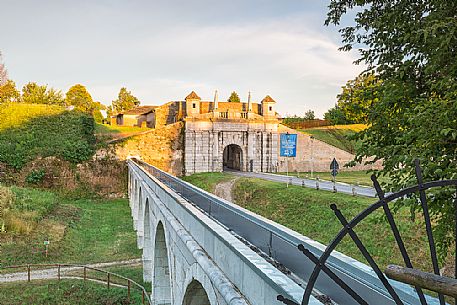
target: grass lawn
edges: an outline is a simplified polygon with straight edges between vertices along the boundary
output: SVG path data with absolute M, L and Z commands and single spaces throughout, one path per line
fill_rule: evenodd
M 357 147 L 358 143 L 355 141 L 348 139 L 348 136 L 352 135 L 366 128 L 366 125 L 360 124 L 354 124 L 350 125 L 340 125 L 321 127 L 300 130 L 300 131 L 313 136 L 318 140 L 334 146 L 341 149 L 351 153 L 354 153 Z
M 348 195 L 294 186 L 287 188 L 281 183 L 249 178 L 239 178 L 234 185 L 233 196 L 236 203 L 245 208 L 303 234 L 324 244 L 328 244 L 336 235 L 342 227 L 338 220 L 330 208 L 330 204 L 336 203 L 343 214 L 349 220 L 376 201 L 372 198 L 356 197 Z M 402 264 L 402 260 L 389 226 L 381 216 L 383 212 L 379 211 L 360 223 L 355 230 L 375 260 L 383 268 L 389 264 Z M 408 211 L 399 211 L 395 218 L 403 238 L 412 257 L 413 264 L 420 269 L 431 271 L 431 265 L 429 261 L 428 247 L 426 243 L 424 226 L 417 221 L 411 222 Z M 216 179 L 220 181 L 232 178 L 222 173 L 215 176 L 211 173 L 194 175 L 185 178 L 186 180 L 198 186 L 203 185 L 211 191 L 208 185 L 216 184 Z M 366 263 L 353 241 L 347 236 L 339 246 L 337 250 L 356 259 Z
M 336 177 L 336 181 L 345 183 L 352 184 L 367 186 L 373 186 L 371 179 L 371 173 L 367 173 L 366 171 L 340 171 Z M 288 176 L 294 176 L 302 178 L 312 179 L 316 179 L 317 176 L 319 179 L 332 181 L 333 177 L 332 177 L 330 172 L 314 172 L 312 178 L 310 172 L 299 172 L 301 173 L 294 172 L 290 172 Z M 388 179 L 384 177 L 381 177 L 377 179 L 381 184 L 384 182 L 388 182 Z M 282 175 L 286 175 L 286 173 L 277 173 Z
M 105 286 L 101 284 L 90 282 L 84 282 L 81 280 L 63 280 L 59 282 L 56 280 L 48 281 L 33 281 L 30 283 L 20 283 L 0 284 L 1 293 L 0 294 L 0 304 L 18 305 L 21 304 L 57 304 L 61 305 L 90 304 L 108 305 L 117 304 L 142 304 L 141 299 L 141 294 L 136 290 L 132 290 L 130 303 L 127 299 L 127 289 L 111 287 L 109 289 Z
M 32 263 L 60 262 L 65 263 L 81 263 L 104 262 L 129 259 L 141 257 L 141 251 L 136 248 L 136 236 L 134 231 L 127 199 L 109 199 L 100 200 L 82 199 L 73 201 L 57 198 L 59 202 L 53 208 L 50 212 L 35 224 L 33 229 L 29 234 L 14 232 L 0 233 L 0 242 L 2 246 L 0 258 L 0 264 L 5 266 Z M 50 241 L 48 258 L 45 257 L 43 241 L 47 239 Z M 50 192 L 24 189 L 20 190 L 31 193 L 42 192 L 43 198 L 49 196 Z
M 182 177 L 182 179 L 206 191 L 210 192 L 214 192 L 215 188 L 218 183 L 228 181 L 236 177 L 228 173 L 214 172 L 210 173 L 200 173 L 194 174 L 190 176 L 186 176 Z

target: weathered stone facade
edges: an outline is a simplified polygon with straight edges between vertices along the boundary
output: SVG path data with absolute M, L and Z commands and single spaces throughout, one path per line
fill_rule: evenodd
M 201 172 L 215 172 L 222 171 L 224 167 L 245 171 L 268 172 L 273 171 L 277 164 L 278 152 L 278 138 L 277 134 L 279 121 L 274 108 L 275 102 L 269 97 L 265 98 L 261 104 L 248 102 L 244 103 L 217 102 L 217 95 L 214 102 L 202 102 L 193 91 L 186 99 L 185 138 L 184 166 L 186 175 Z

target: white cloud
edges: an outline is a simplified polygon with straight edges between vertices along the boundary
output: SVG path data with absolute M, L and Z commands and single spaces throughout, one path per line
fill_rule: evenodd
M 94 98 L 108 104 L 116 97 L 121 86 L 125 86 L 146 104 L 160 104 L 169 100 L 182 99 L 193 89 L 204 99 L 212 99 L 215 88 L 219 90 L 221 100 L 227 98 L 232 90 L 236 90 L 244 100 L 249 90 L 253 91 L 253 98 L 259 100 L 268 94 L 277 100 L 279 113 L 303 114 L 306 109 L 313 109 L 319 117 L 334 104 L 341 87 L 347 80 L 355 77 L 362 69 L 352 65 L 354 54 L 339 52 L 334 33 L 315 24 L 316 18 L 309 18 L 308 12 L 289 13 L 269 18 L 243 18 L 230 22 L 229 17 L 213 16 L 219 22 L 207 22 L 212 17 L 207 14 L 192 14 L 192 18 L 187 18 L 187 9 L 174 10 L 167 8 L 166 13 L 147 14 L 154 11 L 151 6 L 132 16 L 114 5 L 99 4 L 92 7 L 88 2 L 64 17 L 57 11 L 51 11 L 43 23 L 20 25 L 21 33 L 15 36 L 0 37 L 6 43 L 5 58 L 11 76 L 21 85 L 30 80 L 67 90 L 74 83 L 81 83 L 87 86 Z M 198 9 L 202 10 L 209 4 L 203 0 Z M 57 19 L 59 24 L 48 21 Z M 70 20 L 65 24 L 66 17 Z

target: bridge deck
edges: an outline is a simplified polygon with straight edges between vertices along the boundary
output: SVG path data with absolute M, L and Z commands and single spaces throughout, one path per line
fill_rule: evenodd
M 274 222 L 255 214 L 196 187 L 176 177 L 162 171 L 146 163 L 136 160 L 135 165 L 146 171 L 173 190 L 186 200 L 194 205 L 233 234 L 248 244 L 279 270 L 292 278 L 298 283 L 305 284 L 314 267 L 313 263 L 306 258 L 296 247 L 301 243 L 315 255 L 319 257 L 326 247 L 315 241 Z M 326 264 L 370 304 L 395 304 L 371 268 L 339 252 L 334 252 Z M 354 304 L 354 300 L 330 279 L 325 274 L 321 274 L 316 285 L 318 292 L 328 296 L 339 304 Z M 392 285 L 405 304 L 419 304 L 415 292 L 410 286 L 392 281 Z M 428 304 L 438 304 L 434 299 L 430 299 Z

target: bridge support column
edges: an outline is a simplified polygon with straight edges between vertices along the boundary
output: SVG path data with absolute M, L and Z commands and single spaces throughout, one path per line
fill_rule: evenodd
M 153 265 L 153 261 L 152 256 L 149 255 L 145 256 L 143 252 L 142 263 L 143 261 L 143 281 L 147 283 L 152 283 L 153 276 L 152 275 Z

